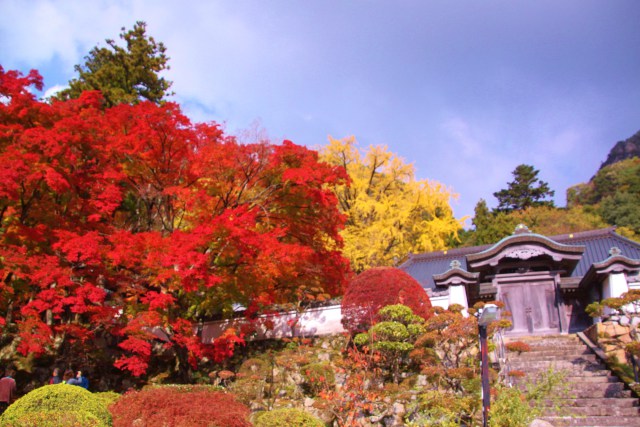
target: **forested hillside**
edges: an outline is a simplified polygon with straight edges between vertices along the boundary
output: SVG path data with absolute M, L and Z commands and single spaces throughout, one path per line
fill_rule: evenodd
M 595 175 L 589 182 L 574 185 L 567 190 L 567 207 L 557 207 L 547 198 L 554 194 L 547 183 L 538 178 L 539 171 L 528 165 L 520 165 L 513 172 L 514 180 L 508 183 L 506 188 L 494 193 L 499 206 L 491 211 L 483 198 L 477 203 L 473 220 L 474 229 L 461 234 L 460 247 L 493 243 L 512 233 L 517 224 L 524 223 L 534 232 L 545 235 L 552 235 L 582 231 L 616 225 L 618 233 L 632 239 L 638 240 L 640 233 L 640 153 L 640 131 L 631 137 L 614 145 L 607 158 Z

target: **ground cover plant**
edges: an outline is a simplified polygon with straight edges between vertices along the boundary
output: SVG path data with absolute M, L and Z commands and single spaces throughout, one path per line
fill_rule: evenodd
M 282 408 L 262 413 L 257 415 L 254 424 L 255 427 L 324 427 L 325 423 L 313 416 L 302 410 L 294 408 Z

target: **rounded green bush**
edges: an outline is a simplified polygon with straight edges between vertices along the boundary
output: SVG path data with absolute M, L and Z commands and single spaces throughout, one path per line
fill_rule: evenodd
M 294 408 L 282 408 L 266 412 L 258 415 L 254 424 L 255 427 L 325 427 L 325 424 L 321 420 L 300 409 Z
M 22 414 L 5 421 L 3 417 L 1 421 L 3 427 L 108 427 L 94 415 L 88 412 L 80 410 L 74 410 L 65 412 L 59 411 L 50 411 L 28 412 Z
M 76 416 L 80 419 L 94 417 L 100 422 L 95 426 L 109 426 L 111 422 L 111 416 L 104 402 L 86 389 L 73 385 L 57 384 L 55 385 L 47 385 L 36 389 L 21 397 L 8 408 L 0 418 L 0 425 L 21 425 L 15 423 L 19 420 L 28 419 L 28 414 L 47 413 L 53 413 L 58 412 L 64 415 L 73 412 L 77 412 Z M 55 425 L 73 426 L 75 424 L 50 424 Z M 42 415 L 32 415 L 32 417 L 39 417 Z
M 113 403 L 117 401 L 121 396 L 121 394 L 111 391 L 107 391 L 109 392 L 100 392 L 94 393 L 95 398 L 96 398 L 101 401 L 103 405 L 107 408 Z

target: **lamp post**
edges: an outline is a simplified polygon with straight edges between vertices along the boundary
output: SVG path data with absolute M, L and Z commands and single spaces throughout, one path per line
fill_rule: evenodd
M 483 309 L 478 320 L 480 348 L 481 352 L 481 375 L 482 395 L 483 417 L 483 427 L 487 427 L 489 414 L 490 402 L 489 372 L 488 361 L 487 330 L 488 325 L 497 319 L 497 313 L 498 307 L 493 304 L 486 304 Z

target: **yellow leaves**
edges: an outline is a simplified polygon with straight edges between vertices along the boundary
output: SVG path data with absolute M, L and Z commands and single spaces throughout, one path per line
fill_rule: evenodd
M 366 150 L 360 150 L 354 137 L 339 140 L 329 137 L 329 144 L 320 150 L 321 159 L 331 164 L 344 167 L 350 178 L 350 185 L 339 186 L 336 190 L 341 210 L 348 218 L 345 228 L 341 234 L 345 242 L 344 254 L 351 262 L 353 269 L 358 272 L 371 267 L 393 265 L 411 252 L 433 251 L 447 248 L 447 242 L 456 237 L 462 226 L 461 221 L 455 219 L 449 203 L 455 196 L 447 187 L 435 181 L 416 179 L 413 165 L 390 152 L 386 146 L 371 146 Z

